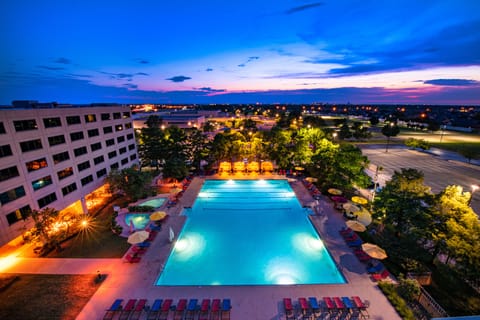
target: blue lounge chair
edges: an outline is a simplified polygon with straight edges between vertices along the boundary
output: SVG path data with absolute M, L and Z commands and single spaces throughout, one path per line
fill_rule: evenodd
M 197 304 L 198 300 L 196 299 L 190 299 L 188 304 L 187 307 L 185 318 L 187 320 L 192 320 L 194 319 L 197 312 Z
M 221 320 L 229 320 L 230 318 L 231 303 L 230 299 L 223 299 L 222 303 L 221 312 Z
M 382 263 L 379 263 L 374 266 L 367 268 L 367 272 L 370 273 L 381 273 L 385 267 L 384 266 Z
M 147 320 L 154 320 L 158 317 L 163 300 L 161 299 L 156 299 L 152 305 L 147 315 Z
M 316 297 L 310 297 L 308 298 L 310 306 L 312 310 L 314 317 L 319 317 L 321 314 L 321 310 Z
M 120 312 L 120 311 L 122 308 L 121 303 L 122 305 L 123 299 L 116 299 L 109 309 L 108 308 L 103 318 L 105 320 L 109 320 L 113 319 L 116 313 Z
M 363 243 L 363 242 L 361 239 L 357 239 L 357 240 L 349 242 L 347 242 L 348 246 L 351 247 L 360 247 Z

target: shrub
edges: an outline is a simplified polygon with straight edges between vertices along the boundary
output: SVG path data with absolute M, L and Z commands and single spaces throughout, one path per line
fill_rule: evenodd
M 406 278 L 401 274 L 399 277 L 399 282 L 397 290 L 400 295 L 408 302 L 412 302 L 418 299 L 421 290 L 419 285 L 417 281 L 413 279 L 410 279 Z
M 383 292 L 399 314 L 404 320 L 415 320 L 414 314 L 408 306 L 406 302 L 398 293 L 396 289 L 395 285 L 387 282 L 380 282 L 378 285 Z

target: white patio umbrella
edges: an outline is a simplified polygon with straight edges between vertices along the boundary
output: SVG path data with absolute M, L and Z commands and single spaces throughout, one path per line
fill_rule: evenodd
M 142 230 L 143 231 L 138 231 L 132 234 L 128 237 L 127 242 L 131 244 L 137 244 L 142 242 L 149 238 L 149 232 Z

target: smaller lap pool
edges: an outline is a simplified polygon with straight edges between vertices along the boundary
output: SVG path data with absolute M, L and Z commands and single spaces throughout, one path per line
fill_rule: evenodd
M 150 206 L 154 208 L 158 208 L 162 206 L 165 201 L 165 198 L 154 198 L 138 204 L 140 206 Z
M 128 213 L 126 214 L 125 215 L 125 222 L 127 227 L 131 227 L 130 226 L 132 222 L 136 230 L 143 229 L 145 229 L 148 224 L 149 224 L 150 220 L 150 213 Z

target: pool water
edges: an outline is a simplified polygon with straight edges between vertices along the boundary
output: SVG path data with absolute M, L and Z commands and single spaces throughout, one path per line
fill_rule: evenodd
M 145 229 L 145 227 L 149 224 L 150 220 L 150 213 L 129 213 L 125 214 L 125 222 L 127 227 L 129 228 L 132 221 L 136 230 L 140 230 Z
M 144 202 L 137 204 L 140 206 L 150 206 L 154 208 L 158 208 L 162 206 L 165 201 L 165 198 L 153 198 L 155 199 L 148 200 Z
M 290 186 L 286 180 L 206 180 L 192 208 L 184 212 L 188 217 L 164 268 L 157 281 L 156 285 L 267 285 L 290 284 L 330 284 L 345 283 L 345 279 L 339 271 L 308 218 L 309 211 L 301 206 Z

